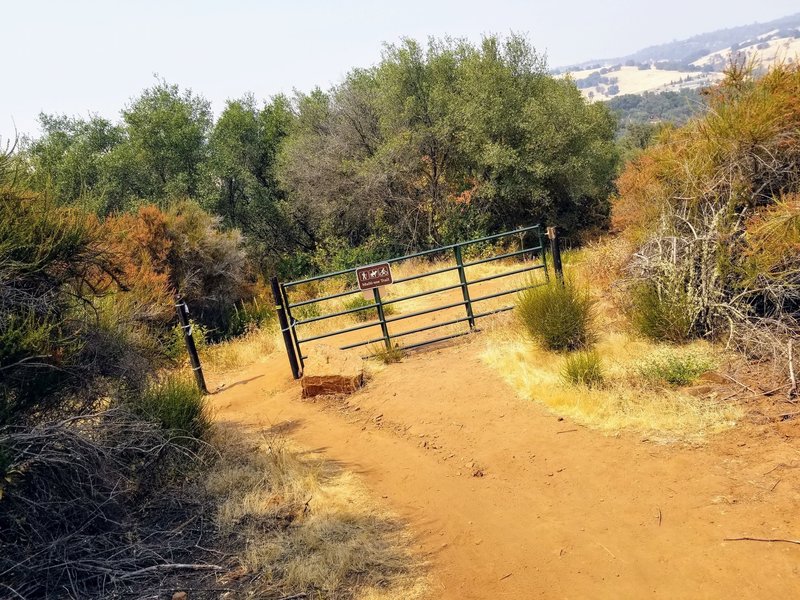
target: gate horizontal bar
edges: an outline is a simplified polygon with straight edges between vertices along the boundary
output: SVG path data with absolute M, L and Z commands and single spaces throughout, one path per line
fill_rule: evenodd
M 537 264 L 539 265 L 534 265 L 515 270 L 487 276 L 474 280 L 468 282 L 469 285 L 477 284 L 496 279 L 504 277 L 510 276 L 543 268 L 543 264 Z
M 475 319 L 494 315 L 506 311 L 512 310 L 516 307 L 512 305 L 496 309 L 495 309 L 474 315 Z
M 450 322 L 438 324 L 428 327 L 392 335 L 393 338 L 420 332 L 437 327 L 454 324 L 468 320 L 468 316 Z M 402 346 L 403 349 L 409 349 L 469 334 L 470 330 L 452 335 L 439 338 L 407 346 Z M 513 305 L 487 311 L 482 313 L 474 314 L 473 319 L 481 318 L 515 309 Z M 384 338 L 380 337 L 340 347 L 340 350 L 346 350 L 375 343 L 382 342 Z M 530 288 L 526 287 L 519 290 L 511 290 L 518 291 Z
M 453 244 L 390 259 L 386 262 L 393 264 L 401 261 L 446 251 L 458 246 L 466 246 L 478 243 L 511 236 L 530 231 L 540 229 L 539 224 L 515 230 L 492 235 L 458 244 Z M 316 281 L 323 279 L 355 273 L 358 268 L 352 268 L 316 276 L 283 284 L 285 288 L 293 287 L 299 285 Z
M 388 262 L 391 264 L 414 258 L 417 258 L 446 251 L 452 248 L 452 245 L 448 245 L 418 252 L 400 257 L 390 259 L 384 262 Z
M 400 346 L 401 349 L 406 350 L 415 348 L 467 335 L 477 330 L 466 331 L 421 342 L 405 346 Z M 514 309 L 514 305 L 501 308 L 473 315 L 475 319 L 489 316 Z M 376 339 L 354 344 L 340 348 L 342 350 L 351 349 L 360 346 L 381 342 L 384 338 L 376 338 Z M 465 318 L 460 321 L 469 320 Z M 361 358 L 370 358 L 369 356 Z
M 408 350 L 427 345 L 451 339 L 468 335 L 474 332 L 474 330 L 470 330 L 461 332 L 454 334 L 433 339 L 401 347 L 402 350 Z
M 354 273 L 358 268 L 351 268 L 345 270 L 329 273 L 291 282 L 285 284 L 283 286 L 287 288 L 324 279 Z
M 467 301 L 460 301 L 460 302 L 428 309 L 400 315 L 386 319 L 386 322 L 389 323 L 409 318 L 423 315 L 439 311 L 458 307 L 464 305 Z
M 534 230 L 539 230 L 540 226 L 536 225 L 530 226 L 507 232 L 492 235 L 460 243 L 454 245 L 466 246 L 504 237 L 508 237 Z
M 486 263 L 527 253 L 541 251 L 543 247 L 539 246 L 537 247 L 529 248 L 490 257 L 470 262 L 464 263 L 464 268 Z
M 327 314 L 319 316 L 294 321 L 295 326 L 318 321 L 354 313 L 378 307 L 376 303 L 366 305 L 334 313 Z
M 288 307 L 293 308 L 310 304 L 318 302 L 321 302 L 353 294 L 361 292 L 361 289 L 354 289 L 334 294 L 324 297 L 316 298 L 295 303 L 290 303 Z
M 343 329 L 318 335 L 303 339 L 298 339 L 297 344 L 305 343 L 333 336 L 360 330 L 363 329 L 376 326 L 380 324 L 378 321 L 373 323 L 366 323 Z
M 436 323 L 424 327 L 389 335 L 390 339 L 418 333 L 444 326 L 457 324 L 461 322 L 467 321 L 470 317 L 464 317 L 441 323 Z M 354 348 L 384 341 L 383 337 L 373 339 L 347 345 L 339 348 L 341 350 L 346 350 Z
M 381 337 L 359 342 L 347 345 L 339 348 L 341 350 L 346 350 L 375 343 L 379 343 L 384 341 L 384 337 Z
M 537 287 L 544 284 L 535 284 L 533 285 L 525 286 L 513 289 L 503 291 L 499 292 L 472 299 L 472 303 L 490 299 L 519 292 Z
M 457 284 L 443 287 L 432 290 L 428 290 L 414 294 L 409 295 L 398 298 L 393 298 L 388 299 L 383 302 L 384 305 L 400 302 L 441 292 L 461 288 L 461 284 L 459 283 Z
M 427 326 L 391 334 L 390 338 L 396 338 L 415 333 L 419 333 L 448 325 L 455 325 L 469 320 L 469 317 L 463 317 L 456 319 L 442 323 L 436 323 Z M 458 302 L 457 304 L 449 305 L 405 315 L 386 320 L 387 323 L 409 317 L 414 317 L 422 314 L 434 312 L 462 305 L 465 302 Z M 471 300 L 475 302 L 506 295 L 536 287 L 536 284 L 523 287 Z M 376 344 L 383 341 L 383 337 L 372 339 L 343 346 L 338 350 L 348 350 L 371 344 Z M 488 317 L 492 315 L 514 309 L 514 306 L 504 306 L 503 308 L 499 308 L 476 314 L 473 318 L 478 319 L 484 317 Z M 403 346 L 403 348 L 414 348 L 418 346 L 422 346 L 461 335 L 469 334 L 469 331 L 452 336 L 449 336 L 410 346 Z
M 422 278 L 456 270 L 458 269 L 458 265 L 447 267 L 433 271 L 409 276 L 400 279 L 394 280 L 393 284 L 398 284 Z
M 432 329 L 445 326 L 457 324 L 461 322 L 468 321 L 470 317 L 462 317 L 454 320 L 438 323 L 437 323 L 411 330 L 393 334 L 390 336 L 393 338 L 403 337 L 404 336 L 423 332 Z
M 332 300 L 360 292 L 361 290 L 358 289 L 354 290 L 349 290 L 328 296 L 324 296 L 321 298 L 313 298 L 310 300 L 304 300 L 293 304 L 289 304 L 289 308 L 296 308 L 299 306 L 303 306 L 317 302 L 324 302 L 327 300 Z M 420 275 L 413 275 L 395 280 L 394 283 L 402 283 L 429 276 L 456 270 L 459 266 L 455 266 L 424 273 Z M 391 302 L 400 302 L 404 300 L 408 300 L 418 296 L 408 296 L 394 300 L 385 300 L 384 304 Z M 445 289 L 439 289 L 430 291 L 431 294 L 441 291 Z M 336 313 L 329 316 L 338 316 L 345 313 Z M 377 306 L 376 303 L 371 306 Z M 300 323 L 304 321 L 296 321 Z M 306 320 L 310 323 L 312 321 Z

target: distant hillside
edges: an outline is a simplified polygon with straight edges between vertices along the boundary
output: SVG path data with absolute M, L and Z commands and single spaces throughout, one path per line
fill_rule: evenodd
M 745 57 L 754 61 L 756 68 L 765 68 L 780 59 L 792 62 L 800 59 L 800 13 L 768 22 L 741 26 L 698 35 L 685 40 L 652 46 L 626 56 L 610 59 L 588 61 L 555 70 L 557 74 L 569 74 L 587 97 L 594 100 L 606 100 L 623 94 L 641 94 L 647 92 L 679 92 L 683 90 L 700 88 L 713 84 L 722 77 L 722 71 L 732 58 Z
M 792 35 L 800 26 L 800 12 L 792 15 L 764 23 L 755 23 L 701 34 L 682 40 L 651 46 L 626 56 L 608 59 L 591 60 L 560 68 L 560 72 L 584 70 L 593 67 L 605 66 L 632 61 L 636 63 L 647 62 L 673 61 L 681 63 L 690 63 L 706 55 L 767 34 L 784 30 L 787 35 Z

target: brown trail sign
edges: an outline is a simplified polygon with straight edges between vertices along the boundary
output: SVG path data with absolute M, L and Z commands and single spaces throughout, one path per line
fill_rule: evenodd
M 380 263 L 376 264 L 357 268 L 356 272 L 358 287 L 363 291 L 391 284 L 393 281 L 391 270 L 389 263 Z

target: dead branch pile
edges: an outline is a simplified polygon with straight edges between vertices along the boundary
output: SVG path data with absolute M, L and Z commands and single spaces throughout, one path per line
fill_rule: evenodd
M 710 111 L 703 117 L 667 134 L 627 168 L 618 182 L 620 194 L 617 204 L 639 246 L 629 267 L 633 286 L 645 290 L 651 330 L 673 340 L 700 337 L 722 340 L 753 358 L 772 361 L 786 372 L 789 362 L 789 340 L 800 335 L 800 100 L 800 66 L 779 64 L 763 78 L 755 78 L 746 64 L 732 64 L 723 83 L 708 92 Z
M 729 346 L 757 360 L 767 360 L 786 368 L 789 358 L 789 341 L 800 334 L 800 255 L 783 257 L 784 268 L 778 276 L 770 276 L 769 272 L 759 271 L 744 279 L 750 249 L 744 209 L 732 219 L 728 206 L 716 206 L 709 202 L 694 210 L 685 203 L 665 209 L 655 230 L 634 255 L 630 271 L 636 281 L 648 282 L 662 299 L 678 303 L 685 317 L 686 337 L 699 336 L 725 341 Z
M 117 409 L 29 427 L 10 427 L 0 432 L 0 461 L 7 476 L 0 486 L 0 588 L 2 597 L 122 597 L 141 589 L 155 589 L 162 578 L 177 570 L 220 568 L 213 564 L 195 564 L 203 538 L 211 533 L 199 498 L 189 498 L 175 486 L 166 486 L 165 482 L 199 458 L 196 453 L 158 427 Z

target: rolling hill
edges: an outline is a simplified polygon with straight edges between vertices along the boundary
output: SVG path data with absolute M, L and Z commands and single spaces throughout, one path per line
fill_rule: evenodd
M 649 47 L 623 57 L 590 61 L 556 69 L 555 73 L 572 77 L 585 96 L 593 100 L 608 100 L 620 95 L 650 92 L 676 92 L 708 86 L 719 80 L 726 65 L 733 59 L 752 60 L 756 69 L 764 69 L 777 60 L 800 61 L 800 13 L 772 21 L 719 30 L 694 36 L 688 39 Z

